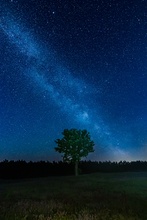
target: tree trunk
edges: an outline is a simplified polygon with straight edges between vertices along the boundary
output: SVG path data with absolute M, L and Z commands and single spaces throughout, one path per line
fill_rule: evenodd
M 75 164 L 75 176 L 78 176 L 78 161 L 76 161 Z

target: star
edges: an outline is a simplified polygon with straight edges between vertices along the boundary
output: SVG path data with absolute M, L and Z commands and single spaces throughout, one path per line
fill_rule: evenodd
M 146 67 L 145 58 L 146 54 L 144 49 L 145 41 L 145 12 L 144 1 L 140 4 L 128 1 L 123 5 L 114 1 L 110 4 L 106 4 L 102 1 L 96 1 L 91 3 L 87 3 L 83 6 L 82 2 L 74 3 L 62 1 L 59 4 L 54 1 L 34 1 L 32 8 L 32 1 L 28 0 L 23 1 L 11 0 L 7 1 L 3 0 L 2 7 L 2 16 L 0 26 L 0 36 L 2 48 L 2 53 L 0 53 L 0 127 L 0 159 L 25 159 L 29 160 L 38 158 L 47 160 L 49 155 L 54 159 L 54 140 L 59 137 L 64 129 L 68 128 L 87 129 L 93 138 L 96 146 L 96 154 L 97 160 L 102 159 L 106 160 L 128 158 L 133 158 L 143 159 L 142 153 L 147 141 L 147 120 L 146 116 L 147 108 L 146 98 L 147 94 L 146 79 Z M 18 2 L 18 7 L 13 7 Z M 123 7 L 123 11 L 119 10 Z M 46 143 L 50 143 L 48 147 Z M 100 159 L 99 155 L 103 155 Z

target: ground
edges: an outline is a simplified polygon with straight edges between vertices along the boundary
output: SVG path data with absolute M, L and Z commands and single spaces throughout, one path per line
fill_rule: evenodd
M 0 219 L 5 220 L 79 220 L 143 220 L 147 219 L 147 173 L 143 172 L 133 173 L 135 172 L 128 173 L 98 173 L 78 176 L 78 177 L 71 176 L 61 177 L 54 177 L 30 179 L 18 180 L 0 180 Z

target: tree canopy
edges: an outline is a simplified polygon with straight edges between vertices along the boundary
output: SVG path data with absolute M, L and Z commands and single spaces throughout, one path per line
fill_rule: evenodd
M 63 160 L 66 162 L 71 162 L 75 163 L 75 173 L 77 176 L 78 172 L 78 163 L 81 159 L 82 158 L 87 156 L 90 152 L 94 152 L 93 145 L 94 147 L 94 143 L 91 139 L 90 134 L 87 130 L 70 129 L 66 129 L 61 133 L 63 134 L 63 138 L 62 139 L 58 139 L 55 141 L 58 146 L 56 147 L 55 148 L 56 151 L 63 154 Z

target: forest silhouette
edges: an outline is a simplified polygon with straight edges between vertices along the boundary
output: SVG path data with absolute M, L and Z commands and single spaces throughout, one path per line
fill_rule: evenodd
M 40 177 L 55 176 L 61 176 L 74 175 L 74 163 L 71 163 L 59 161 L 58 162 L 52 161 L 54 162 L 45 161 L 31 162 L 33 161 L 27 162 L 23 160 L 13 161 L 3 160 L 5 161 L 0 162 L 0 178 L 3 179 L 11 179 L 32 178 Z M 79 164 L 79 174 L 88 174 L 98 172 L 138 172 L 147 171 L 147 161 L 133 161 L 129 162 L 125 161 L 116 162 L 106 161 L 103 162 L 99 161 L 80 161 Z

